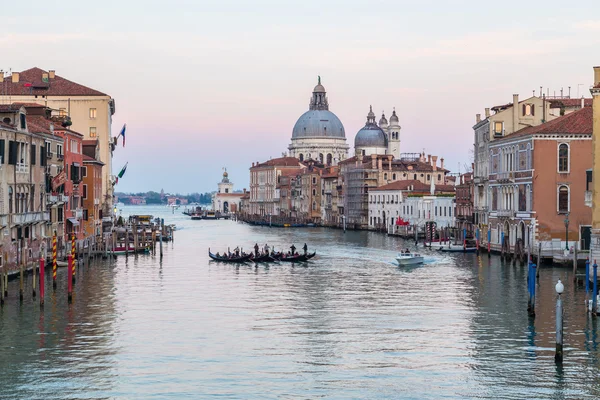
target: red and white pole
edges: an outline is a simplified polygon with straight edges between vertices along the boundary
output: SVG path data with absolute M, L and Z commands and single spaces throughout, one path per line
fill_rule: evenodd
M 73 272 L 72 268 L 73 264 L 73 258 L 70 253 L 68 256 L 68 302 L 71 303 L 72 301 L 72 278 Z

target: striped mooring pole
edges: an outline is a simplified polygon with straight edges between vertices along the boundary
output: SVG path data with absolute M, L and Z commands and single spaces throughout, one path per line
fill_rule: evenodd
M 52 247 L 52 269 L 53 285 L 53 289 L 56 290 L 57 286 L 57 241 L 56 232 L 53 236 Z
M 72 273 L 72 282 L 75 283 L 76 279 L 75 274 L 76 270 L 76 266 L 75 247 L 75 236 L 76 235 L 72 234 L 71 241 L 71 247 Z
M 40 302 L 40 307 L 44 307 L 45 287 L 45 264 L 44 266 L 45 260 L 42 253 L 41 255 L 40 253 L 39 266 L 39 280 Z

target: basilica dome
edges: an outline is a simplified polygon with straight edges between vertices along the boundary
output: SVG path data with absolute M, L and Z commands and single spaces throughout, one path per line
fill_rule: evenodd
M 293 128 L 292 139 L 306 138 L 311 137 L 336 138 L 345 139 L 345 133 L 343 125 L 337 116 L 328 110 L 320 110 L 316 109 L 305 112 L 298 120 Z
M 355 148 L 362 147 L 378 147 L 387 148 L 388 143 L 387 137 L 385 133 L 375 122 L 375 116 L 373 112 L 371 107 L 370 111 L 367 117 L 367 122 L 364 127 L 357 132 L 354 143 Z

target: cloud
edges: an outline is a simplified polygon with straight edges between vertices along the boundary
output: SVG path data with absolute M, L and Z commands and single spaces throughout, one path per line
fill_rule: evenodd
M 577 30 L 579 30 L 589 32 L 600 32 L 600 20 L 587 20 L 583 21 L 577 22 L 572 26 Z

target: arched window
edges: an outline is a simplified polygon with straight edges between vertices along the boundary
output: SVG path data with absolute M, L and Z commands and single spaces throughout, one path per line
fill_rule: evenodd
M 331 153 L 330 153 L 328 154 L 327 155 L 327 165 L 332 165 L 332 162 L 333 158 Z
M 414 180 L 417 180 L 417 174 L 414 174 Z
M 324 157 L 322 153 L 320 153 L 318 157 L 319 157 L 319 162 L 322 163 L 324 162 Z
M 558 213 L 565 214 L 569 212 L 569 190 L 568 186 L 562 185 L 558 187 Z
M 396 180 L 396 176 L 395 172 L 392 176 L 392 179 L 395 180 Z
M 438 181 L 441 181 L 441 174 L 438 174 Z
M 569 146 L 565 143 L 563 143 L 559 145 L 558 152 L 558 172 L 569 172 Z
M 388 178 L 388 174 L 386 173 L 384 173 L 384 180 L 387 180 Z
M 304 156 L 301 152 L 299 155 L 299 159 L 300 161 L 304 161 Z
M 430 174 L 427 174 L 427 181 L 430 181 L 431 179 L 431 178 Z

